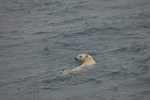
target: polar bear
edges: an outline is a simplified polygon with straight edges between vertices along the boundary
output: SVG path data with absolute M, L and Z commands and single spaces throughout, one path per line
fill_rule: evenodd
M 96 64 L 95 59 L 94 61 L 93 57 L 88 54 L 82 54 L 78 55 L 76 58 L 75 56 L 75 60 L 79 62 L 80 64 L 80 65 L 72 69 L 65 70 L 63 73 L 63 76 L 67 76 L 71 74 L 78 74 L 82 72 L 86 69 L 91 67 L 92 65 Z

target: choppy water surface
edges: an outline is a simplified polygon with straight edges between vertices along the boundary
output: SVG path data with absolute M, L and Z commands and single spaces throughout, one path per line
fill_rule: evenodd
M 0 3 L 0 100 L 150 100 L 150 0 L 1 0 Z M 73 58 L 80 53 L 89 53 L 95 58 L 97 65 L 92 69 L 81 75 L 75 75 L 65 78 L 61 78 L 61 73 L 64 69 L 68 69 L 78 65 Z

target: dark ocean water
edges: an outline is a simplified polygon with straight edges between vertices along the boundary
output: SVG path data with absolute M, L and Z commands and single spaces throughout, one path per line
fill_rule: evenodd
M 0 3 L 0 100 L 150 100 L 150 0 L 1 0 Z M 76 62 L 73 58 L 81 53 L 87 53 L 91 54 L 97 63 L 95 67 L 80 75 L 75 75 L 65 78 L 61 78 L 61 73 L 64 69 L 68 69 L 77 66 Z

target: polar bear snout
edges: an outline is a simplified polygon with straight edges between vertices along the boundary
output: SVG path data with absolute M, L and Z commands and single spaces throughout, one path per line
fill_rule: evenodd
M 79 60 L 75 57 L 74 59 L 77 61 Z

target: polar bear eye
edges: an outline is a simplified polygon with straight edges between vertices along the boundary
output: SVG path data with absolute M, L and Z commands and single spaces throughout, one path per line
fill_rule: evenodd
M 78 56 L 81 58 L 82 58 L 82 56 Z

